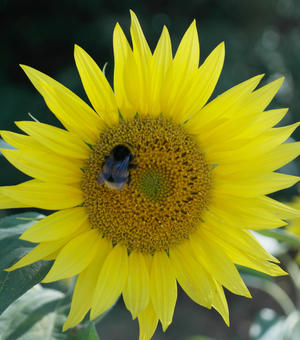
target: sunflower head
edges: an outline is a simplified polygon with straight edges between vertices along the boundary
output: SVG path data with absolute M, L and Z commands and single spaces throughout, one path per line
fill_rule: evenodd
M 8 270 L 13 270 L 42 259 L 54 259 L 54 264 L 43 281 L 50 282 L 78 275 L 69 316 L 64 326 L 65 330 L 79 323 L 90 310 L 91 320 L 107 311 L 122 293 L 127 309 L 140 324 L 140 340 L 151 339 L 159 320 L 165 330 L 171 322 L 177 298 L 177 282 L 196 303 L 208 308 L 214 307 L 229 325 L 228 308 L 223 288 L 250 298 L 250 294 L 234 265 L 242 265 L 274 276 L 285 274 L 274 257 L 266 252 L 249 231 L 279 227 L 287 224 L 282 220 L 300 216 L 299 211 L 288 207 L 268 197 L 270 193 L 292 186 L 300 178 L 275 172 L 279 168 L 300 154 L 299 143 L 283 143 L 293 132 L 299 124 L 273 128 L 286 115 L 287 109 L 265 110 L 284 80 L 280 78 L 256 90 L 262 76 L 256 76 L 236 86 L 208 102 L 218 80 L 224 61 L 224 43 L 219 44 L 199 67 L 199 44 L 195 20 L 187 29 L 173 57 L 169 32 L 165 26 L 154 51 L 150 50 L 136 16 L 131 12 L 131 46 L 118 23 L 115 28 L 113 38 L 115 64 L 113 90 L 94 60 L 79 46 L 75 45 L 75 60 L 83 85 L 92 107 L 83 102 L 79 97 L 51 78 L 29 66 L 21 66 L 33 84 L 43 97 L 48 107 L 63 125 L 63 129 L 38 122 L 16 122 L 25 135 L 4 131 L 0 134 L 16 150 L 2 150 L 8 161 L 34 179 L 18 185 L 0 188 L 0 208 L 34 207 L 56 211 L 34 225 L 23 233 L 21 238 L 39 244 Z

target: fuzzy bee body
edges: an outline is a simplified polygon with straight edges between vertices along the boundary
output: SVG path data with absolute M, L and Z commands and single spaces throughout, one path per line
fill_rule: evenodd
M 135 157 L 127 146 L 120 144 L 112 149 L 109 156 L 106 156 L 105 160 L 102 165 L 102 168 L 98 176 L 97 180 L 98 184 L 105 184 L 108 188 L 120 190 L 128 183 L 129 185 L 131 178 L 129 169 L 136 168 L 136 164 L 131 163 Z

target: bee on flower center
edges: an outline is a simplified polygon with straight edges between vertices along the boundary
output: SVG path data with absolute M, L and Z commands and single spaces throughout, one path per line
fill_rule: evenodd
M 98 184 L 105 184 L 108 188 L 120 190 L 126 185 L 126 181 L 130 185 L 131 178 L 130 169 L 135 169 L 138 165 L 132 163 L 135 157 L 127 146 L 122 144 L 118 144 L 110 152 L 109 156 L 105 156 L 105 160 L 102 164 L 102 168 L 98 176 L 97 180 Z

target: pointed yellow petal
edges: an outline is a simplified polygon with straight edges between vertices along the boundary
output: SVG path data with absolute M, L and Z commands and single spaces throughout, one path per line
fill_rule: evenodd
M 138 252 L 132 251 L 129 257 L 128 266 L 128 278 L 125 286 L 123 292 L 123 298 L 127 309 L 131 312 L 133 320 L 145 309 L 148 304 L 149 300 L 149 274 L 145 259 L 143 254 Z
M 253 138 L 263 132 L 266 131 L 274 126 L 279 122 L 281 121 L 288 111 L 287 107 L 282 109 L 277 109 L 260 112 L 253 114 L 253 111 L 250 112 L 252 113 L 248 116 L 253 118 L 250 123 L 246 128 L 241 130 L 241 135 L 244 139 L 245 137 L 252 138 Z
M 131 20 L 131 25 L 130 30 L 132 41 L 133 47 L 133 51 L 135 52 L 139 55 L 141 59 L 145 59 L 146 61 L 150 56 L 151 58 L 151 52 L 140 25 L 140 24 L 135 14 L 132 10 L 130 10 Z
M 187 122 L 186 126 L 191 134 L 198 134 L 202 133 L 209 134 L 211 130 L 216 127 L 216 120 L 227 115 L 232 112 L 236 113 L 241 109 L 245 100 L 256 87 L 259 83 L 263 76 L 264 75 L 259 75 L 239 84 L 228 90 L 209 103 L 195 116 Z
M 172 61 L 172 48 L 169 33 L 166 27 L 164 26 L 162 33 L 155 50 L 153 56 L 152 60 L 151 75 L 151 94 L 149 97 L 150 102 L 149 111 L 152 115 L 157 115 L 161 113 L 161 109 L 160 100 L 161 90 L 166 80 L 166 75 Z
M 271 276 L 280 276 L 287 275 L 287 273 L 283 270 L 276 264 L 253 257 L 252 257 L 237 249 L 229 246 L 227 249 L 227 255 L 231 258 L 234 263 L 259 271 Z
M 156 252 L 153 257 L 151 272 L 150 277 L 150 284 L 151 300 L 155 311 L 157 316 L 160 320 L 162 324 L 163 330 L 165 331 L 172 321 L 175 306 L 177 297 L 177 288 L 175 276 L 167 254 L 164 252 Z
M 61 247 L 69 240 L 65 238 L 63 239 L 47 242 L 43 242 L 38 245 L 32 250 L 11 267 L 5 270 L 8 271 L 12 271 L 19 268 L 29 265 L 46 257 L 54 252 Z
M 201 66 L 198 72 L 195 77 L 194 82 L 191 86 L 189 93 L 185 101 L 182 101 L 182 106 L 180 109 L 182 113 L 181 116 L 182 122 L 191 117 L 199 112 L 206 103 L 214 90 L 220 75 L 223 66 L 225 54 L 225 47 L 223 42 L 216 47 Z
M 276 263 L 280 262 L 276 258 L 267 252 L 255 238 L 250 231 L 243 229 L 233 228 L 215 216 L 211 215 L 206 219 L 205 224 L 202 224 L 199 234 L 201 234 L 201 232 L 205 232 L 212 241 L 217 238 L 221 238 L 225 242 L 232 245 L 250 255 L 261 259 L 271 261 Z
M 179 123 L 183 122 L 181 115 L 182 113 L 181 109 L 182 101 L 186 101 L 187 93 L 190 89 L 192 83 L 194 82 L 195 76 L 198 70 L 199 58 L 199 43 L 197 30 L 195 21 L 195 19 L 184 35 L 179 45 L 172 64 L 168 71 L 165 83 L 162 89 L 161 98 L 161 110 L 164 114 L 175 118 Z
M 114 90 L 118 106 L 120 109 L 123 116 L 128 118 L 133 117 L 136 112 L 133 108 L 133 104 L 129 102 L 128 93 L 130 87 L 134 88 L 135 84 L 134 83 L 136 79 L 135 70 L 132 64 L 133 58 L 132 51 L 128 42 L 119 24 L 116 24 L 113 35 L 113 44 L 115 64 L 114 73 Z M 125 72 L 131 74 L 134 80 L 127 84 L 125 80 Z
M 72 133 L 56 127 L 46 124 L 37 122 L 25 121 L 20 121 L 15 124 L 22 130 L 32 137 L 36 141 L 52 151 L 65 157 L 70 157 L 80 159 L 87 159 L 90 153 L 90 149 L 87 144 L 82 141 L 78 136 Z M 19 147 L 16 145 L 17 149 Z
M 19 202 L 18 202 L 14 200 L 0 192 L 0 209 L 5 209 L 18 208 L 22 208 L 27 207 L 29 206 L 23 203 Z
M 214 244 L 203 230 L 195 233 L 191 236 L 191 245 L 195 255 L 200 263 L 201 263 L 216 281 L 221 284 L 229 290 L 235 294 L 242 295 L 242 296 L 251 297 L 251 296 L 248 290 L 236 268 L 230 259 Z
M 126 282 L 128 273 L 128 258 L 127 251 L 126 247 L 118 244 L 113 249 L 107 257 L 104 263 L 98 278 L 92 303 L 92 307 L 90 315 L 90 318 L 93 319 L 103 313 L 111 307 L 115 302 L 121 293 Z
M 158 323 L 158 319 L 156 315 L 151 302 L 150 302 L 146 308 L 140 313 L 138 317 L 140 333 L 139 331 L 139 340 L 150 340 L 152 337 L 154 333 Z
M 240 197 L 253 197 L 262 195 L 266 195 L 274 192 L 280 190 L 287 188 L 293 185 L 299 181 L 300 177 L 282 174 L 280 173 L 273 172 L 268 174 L 265 174 L 244 180 L 238 180 L 234 182 L 222 180 L 219 181 L 216 191 L 221 194 L 227 194 Z
M 52 214 L 41 220 L 25 231 L 20 237 L 20 239 L 38 243 L 39 242 L 56 240 L 57 239 L 64 238 L 78 229 L 84 224 L 88 225 L 88 215 L 84 207 L 78 207 L 59 211 Z
M 1 131 L 1 137 L 10 145 L 16 148 L 17 149 L 31 148 L 35 148 L 36 147 L 38 143 L 31 137 L 25 135 L 19 134 L 13 132 L 7 131 Z
M 21 202 L 29 206 L 40 208 L 42 209 L 57 210 L 74 207 L 82 203 L 83 199 L 81 190 L 78 188 L 56 183 L 46 183 L 36 180 L 31 180 L 14 186 L 10 186 L 0 187 L 0 194 L 4 194 L 4 195 Z
M 248 110 L 248 111 L 252 110 L 255 112 L 263 111 L 269 104 L 282 85 L 284 80 L 284 76 L 264 86 L 253 92 L 253 93 L 249 98 L 248 102 L 245 102 L 244 110 Z
M 280 227 L 286 225 L 276 214 L 274 214 L 266 207 L 261 202 L 260 197 L 237 197 L 230 195 L 220 195 L 216 194 L 211 207 L 211 212 L 220 217 L 223 222 L 227 223 L 237 229 L 243 228 L 256 230 Z M 215 222 L 217 225 L 220 221 Z
M 140 114 L 148 114 L 149 106 L 149 100 L 148 100 L 150 88 L 151 70 L 150 71 L 151 63 L 151 59 L 152 55 L 137 18 L 133 11 L 130 11 L 131 17 L 131 26 L 130 30 L 132 39 L 133 49 L 133 53 L 134 63 L 132 64 L 135 69 L 135 73 L 133 75 L 130 71 L 130 59 L 128 59 L 129 69 L 126 66 L 125 73 L 125 80 L 128 84 L 132 84 L 133 77 L 136 77 L 134 87 L 130 86 L 128 88 L 129 92 L 130 100 L 133 104 L 135 101 L 136 112 Z
M 85 141 L 92 144 L 98 139 L 99 133 L 103 128 L 104 124 L 96 113 L 91 108 L 72 92 L 58 82 L 44 74 L 30 67 L 23 65 L 21 65 L 26 74 L 36 88 L 44 98 L 45 101 L 49 108 L 69 131 L 73 132 L 79 136 Z
M 51 269 L 43 280 L 44 283 L 55 281 L 71 277 L 76 275 L 81 272 L 86 268 L 96 255 L 97 248 L 97 242 L 99 238 L 99 234 L 97 230 L 90 230 L 86 232 L 81 234 L 70 241 L 64 246 L 56 258 L 55 262 Z
M 118 110 L 114 94 L 105 76 L 98 66 L 94 61 L 82 48 L 75 44 L 74 54 L 75 56 L 75 60 L 81 79 L 87 95 L 95 110 L 99 114 L 103 121 L 104 121 L 110 125 L 116 124 L 118 121 Z
M 257 137 L 251 140 L 244 145 L 235 144 L 238 146 L 233 150 L 228 151 L 223 149 L 219 142 L 219 148 L 214 151 L 209 154 L 210 159 L 213 163 L 222 164 L 231 164 L 248 162 L 259 157 L 263 157 L 269 152 L 277 147 L 282 143 L 285 142 L 300 124 L 299 122 L 294 124 L 278 128 L 273 128 Z
M 174 59 L 174 66 L 178 72 L 178 76 L 180 73 L 180 78 L 183 78 L 187 74 L 198 68 L 199 63 L 200 53 L 199 41 L 195 19 L 192 23 L 188 29 L 185 33 L 179 45 L 176 53 Z
M 257 167 L 261 172 L 266 171 L 274 171 L 280 168 L 286 164 L 290 162 L 300 155 L 300 142 L 297 142 L 293 143 L 287 143 L 280 145 L 265 156 L 263 162 L 257 162 L 256 165 Z
M 86 269 L 79 274 L 74 290 L 70 312 L 66 321 L 63 326 L 63 332 L 81 322 L 84 317 L 90 308 L 92 303 L 92 300 L 96 285 L 98 276 L 105 259 L 112 248 L 111 242 L 105 239 L 99 238 L 97 241 L 97 246 L 96 255 L 93 260 Z
M 278 265 L 269 261 L 273 261 L 273 257 L 270 255 L 263 258 L 261 257 L 262 253 L 253 254 L 253 252 L 247 252 L 242 243 L 234 242 L 230 242 L 230 236 L 226 236 L 229 234 L 223 233 L 219 233 L 215 232 L 213 238 L 214 242 L 217 246 L 221 250 L 235 263 L 267 274 L 273 276 L 277 276 L 286 275 L 286 272 L 281 269 Z M 212 230 L 212 226 L 208 226 L 210 227 L 205 229 L 205 234 Z M 222 230 L 227 230 L 223 228 Z
M 83 165 L 82 161 L 77 160 L 75 162 L 46 151 L 22 150 L 17 150 L 1 149 L 2 153 L 7 160 L 18 169 L 24 173 L 34 178 L 45 181 L 51 182 L 55 182 L 63 184 L 72 184 L 81 182 L 82 178 L 82 172 L 80 169 Z
M 177 280 L 182 288 L 191 299 L 200 305 L 204 306 L 207 308 L 211 308 L 212 304 L 212 279 L 210 275 L 196 259 L 192 252 L 191 246 L 189 242 L 187 242 L 179 246 L 173 247 L 170 251 L 170 260 L 175 270 Z
M 229 327 L 229 311 L 227 302 L 222 286 L 219 284 L 214 280 L 213 281 L 213 282 L 215 285 L 213 289 L 212 288 L 213 294 L 213 302 L 212 306 L 219 312 L 227 326 Z
M 264 198 L 260 198 L 260 202 L 261 202 L 263 206 L 275 215 L 281 217 L 279 218 L 288 219 L 293 218 L 300 217 L 300 210 L 294 208 L 279 202 L 269 197 L 262 197 Z

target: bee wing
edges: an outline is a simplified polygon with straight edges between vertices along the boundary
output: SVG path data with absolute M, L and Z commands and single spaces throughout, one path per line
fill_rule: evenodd
M 129 156 L 122 161 L 120 161 L 116 162 L 113 168 L 112 172 L 112 176 L 114 180 L 114 182 L 118 183 L 126 181 L 126 180 L 128 176 Z
M 108 158 L 102 165 L 101 171 L 100 171 L 98 176 L 97 179 L 98 184 L 102 184 L 111 177 L 111 175 L 113 164 L 113 160 L 110 158 Z

